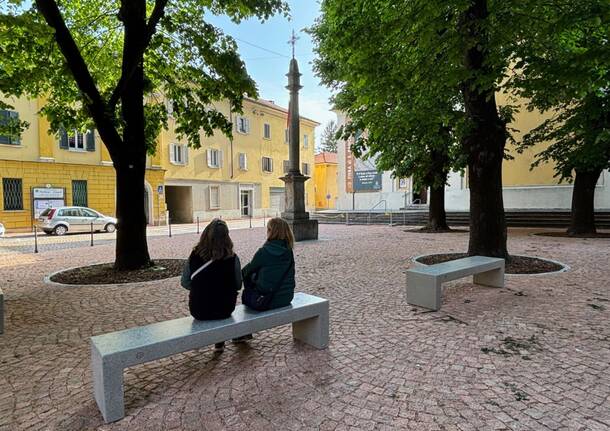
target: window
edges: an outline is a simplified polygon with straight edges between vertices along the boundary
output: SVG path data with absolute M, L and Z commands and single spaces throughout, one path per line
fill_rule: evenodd
M 81 211 L 77 208 L 68 208 L 59 211 L 58 216 L 63 217 L 82 217 L 82 215 Z
M 89 209 L 85 208 L 80 208 L 81 212 L 84 217 L 95 218 L 101 217 L 100 216 L 100 215 L 93 211 Z
M 182 144 L 170 144 L 170 163 L 177 165 L 188 165 L 188 149 L 186 145 Z
M 210 209 L 219 209 L 220 207 L 220 187 L 218 186 L 211 186 L 209 187 L 210 193 Z
M 88 205 L 87 180 L 72 180 L 72 203 L 74 206 L 87 207 Z
M 239 153 L 239 169 L 243 171 L 246 171 L 247 169 L 247 154 L 245 153 Z
M 285 143 L 288 144 L 290 139 L 289 136 L 289 130 L 287 127 L 285 130 Z
M 88 151 L 92 152 L 95 151 L 95 135 L 94 130 L 89 130 L 84 133 L 77 130 L 70 130 L 68 131 L 62 128 L 60 131 L 60 148 L 72 151 Z
M 309 143 L 308 141 L 309 137 L 308 135 L 304 135 L 303 138 L 303 146 L 304 148 L 308 148 Z
M 208 167 L 213 168 L 220 168 L 222 165 L 222 153 L 220 150 L 214 149 L 208 149 L 207 152 L 207 161 Z
M 18 112 L 14 111 L 4 110 L 0 110 L 0 125 L 7 126 L 12 130 L 14 126 L 18 126 L 19 122 L 19 116 Z M 19 133 L 10 133 L 12 134 L 6 135 L 0 135 L 0 144 L 11 145 L 20 145 Z M 18 132 L 17 127 L 15 132 Z
M 23 210 L 23 202 L 22 179 L 12 178 L 3 178 L 3 189 L 4 211 L 10 211 Z
M 272 158 L 268 157 L 262 157 L 262 170 L 265 172 L 273 172 L 273 162 Z
M 266 123 L 264 125 L 264 134 L 263 134 L 265 139 L 271 139 L 271 128 L 270 124 Z
M 283 163 L 283 173 L 286 174 L 289 172 L 290 168 L 290 162 L 288 160 L 284 160 Z
M 239 116 L 236 120 L 237 128 L 238 133 L 247 134 L 250 132 L 250 123 L 248 119 L 244 117 Z
M 310 175 L 310 167 L 309 163 L 302 163 L 302 171 L 303 175 Z

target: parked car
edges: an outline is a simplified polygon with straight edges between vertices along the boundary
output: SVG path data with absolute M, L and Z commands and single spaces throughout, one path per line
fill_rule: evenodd
M 5 234 L 5 228 L 3 224 L 1 222 L 0 225 L 0 237 L 3 237 Z
M 47 234 L 63 235 L 69 232 L 90 232 L 92 223 L 94 231 L 105 231 L 111 233 L 116 230 L 117 218 L 106 216 L 92 209 L 83 207 L 59 207 L 57 208 L 47 208 L 39 216 L 36 226 Z

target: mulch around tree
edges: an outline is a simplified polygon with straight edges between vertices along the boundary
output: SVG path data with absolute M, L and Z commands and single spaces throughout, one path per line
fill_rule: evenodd
M 566 232 L 538 232 L 533 234 L 537 236 L 556 237 L 564 238 L 597 239 L 606 239 L 610 238 L 610 232 L 600 232 L 593 234 L 569 234 Z
M 467 229 L 456 229 L 452 228 L 448 229 L 432 229 L 424 227 L 420 228 L 414 229 L 408 229 L 404 230 L 404 232 L 411 233 L 429 233 L 433 234 L 438 233 L 467 233 L 470 231 Z
M 562 270 L 564 267 L 557 263 L 538 258 L 524 256 L 512 255 L 510 259 L 506 264 L 505 273 L 510 274 L 541 274 L 555 272 Z M 447 254 L 436 254 L 423 256 L 417 259 L 417 262 L 428 265 L 436 264 L 467 257 L 467 253 L 449 253 Z
M 116 271 L 113 267 L 113 263 L 108 263 L 82 267 L 71 269 L 54 274 L 50 279 L 52 282 L 73 285 L 123 284 L 144 282 L 160 280 L 175 277 L 181 275 L 186 260 L 182 259 L 159 259 L 154 261 L 154 264 L 147 268 L 129 271 Z

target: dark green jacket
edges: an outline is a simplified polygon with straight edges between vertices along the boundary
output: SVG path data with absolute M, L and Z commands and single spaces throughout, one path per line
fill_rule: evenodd
M 255 254 L 251 262 L 244 267 L 242 271 L 244 282 L 246 289 L 250 285 L 259 293 L 263 294 L 274 293 L 270 308 L 279 308 L 289 305 L 293 299 L 295 286 L 295 270 L 293 254 L 292 250 L 288 248 L 286 242 L 282 240 L 274 240 L 272 241 L 267 241 Z M 286 274 L 284 279 L 280 285 L 281 277 Z M 254 283 L 248 282 L 254 278 Z

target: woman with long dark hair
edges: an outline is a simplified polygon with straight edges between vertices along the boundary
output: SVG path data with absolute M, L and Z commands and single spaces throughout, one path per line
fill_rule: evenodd
M 240 260 L 233 250 L 233 243 L 229 235 L 228 225 L 220 219 L 214 219 L 204 230 L 198 243 L 194 248 L 189 258 L 182 275 L 181 283 L 183 287 L 189 290 L 189 309 L 192 316 L 198 320 L 216 320 L 230 317 L 236 306 L 237 295 L 242 283 Z M 217 353 L 224 349 L 224 343 L 219 343 L 215 345 Z

